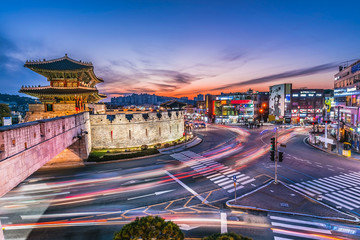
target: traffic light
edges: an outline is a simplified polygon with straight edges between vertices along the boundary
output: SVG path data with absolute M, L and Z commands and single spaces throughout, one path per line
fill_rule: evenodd
M 279 150 L 278 154 L 278 158 L 279 162 L 282 162 L 283 160 L 283 152 L 280 152 Z
M 275 161 L 275 151 L 270 151 L 270 157 L 271 161 Z
M 271 140 L 270 151 L 275 151 L 275 138 L 271 138 Z

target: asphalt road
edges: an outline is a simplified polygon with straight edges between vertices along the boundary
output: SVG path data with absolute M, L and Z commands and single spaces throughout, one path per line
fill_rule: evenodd
M 157 214 L 180 225 L 187 238 L 198 238 L 225 230 L 232 231 L 257 239 L 360 239 L 360 232 L 356 225 L 333 222 L 307 217 L 291 217 L 277 214 L 237 211 L 226 208 L 225 202 L 234 196 L 235 192 L 239 196 L 262 185 L 274 176 L 274 163 L 270 161 L 268 152 L 270 139 L 274 134 L 273 127 L 245 130 L 237 127 L 229 128 L 225 126 L 210 127 L 205 130 L 199 130 L 196 134 L 203 139 L 203 143 L 184 151 L 148 158 L 104 164 L 90 165 L 82 168 L 64 169 L 54 171 L 44 170 L 35 173 L 16 188 L 0 199 L 0 217 L 4 230 L 5 239 L 111 239 L 115 231 L 138 216 Z M 292 128 L 280 130 L 280 141 L 287 143 L 284 162 L 279 163 L 279 179 L 295 187 L 300 191 L 320 197 L 324 203 L 355 215 L 360 215 L 360 208 L 355 201 L 360 199 L 357 194 L 360 181 L 356 182 L 360 166 L 358 162 L 322 152 L 305 144 L 306 129 Z M 236 192 L 231 178 L 236 174 L 238 183 Z M 319 187 L 321 182 L 327 182 L 332 191 L 326 192 L 326 186 Z M 339 194 L 347 197 L 341 200 Z

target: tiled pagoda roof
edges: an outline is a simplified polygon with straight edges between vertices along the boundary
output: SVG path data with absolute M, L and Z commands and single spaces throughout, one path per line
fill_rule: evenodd
M 33 93 L 45 95 L 74 95 L 81 94 L 96 93 L 99 91 L 95 88 L 79 87 L 56 87 L 47 86 L 43 87 L 37 87 L 23 88 L 18 92 L 29 94 Z
M 25 65 L 24 66 L 29 68 L 31 69 L 52 70 L 77 70 L 84 69 L 93 68 L 93 66 L 91 62 L 87 62 L 77 61 L 70 58 L 69 58 L 66 53 L 65 56 L 61 58 L 46 61 L 45 59 L 42 61 L 26 61 Z

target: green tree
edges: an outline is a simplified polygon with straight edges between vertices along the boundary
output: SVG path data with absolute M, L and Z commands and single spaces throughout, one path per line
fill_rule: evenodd
M 6 104 L 0 104 L 0 118 L 5 117 L 11 117 L 11 112 L 9 106 Z
M 115 233 L 113 240 L 136 240 L 140 238 L 144 240 L 150 240 L 154 239 L 159 240 L 184 240 L 184 235 L 176 224 L 170 221 L 166 221 L 162 218 L 157 216 L 148 216 L 146 217 L 138 218 L 130 223 L 123 226 L 123 227 L 120 231 Z
M 235 233 L 231 232 L 229 233 L 219 234 L 221 233 L 214 234 L 210 236 L 202 238 L 202 240 L 251 240 L 251 238 L 245 237 Z

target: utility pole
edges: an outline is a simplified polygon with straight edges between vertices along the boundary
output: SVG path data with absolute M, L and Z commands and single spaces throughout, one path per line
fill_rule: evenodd
M 340 133 L 340 106 L 338 106 L 338 112 L 337 117 L 338 121 L 337 128 L 337 132 L 336 145 L 337 151 L 339 154 L 339 149 Z
M 278 182 L 277 177 L 277 167 L 278 157 L 278 153 L 277 148 L 278 150 L 277 144 L 278 138 L 277 127 L 275 127 L 275 144 L 274 149 L 275 147 L 275 153 L 274 151 L 275 155 L 275 184 L 279 183 Z

